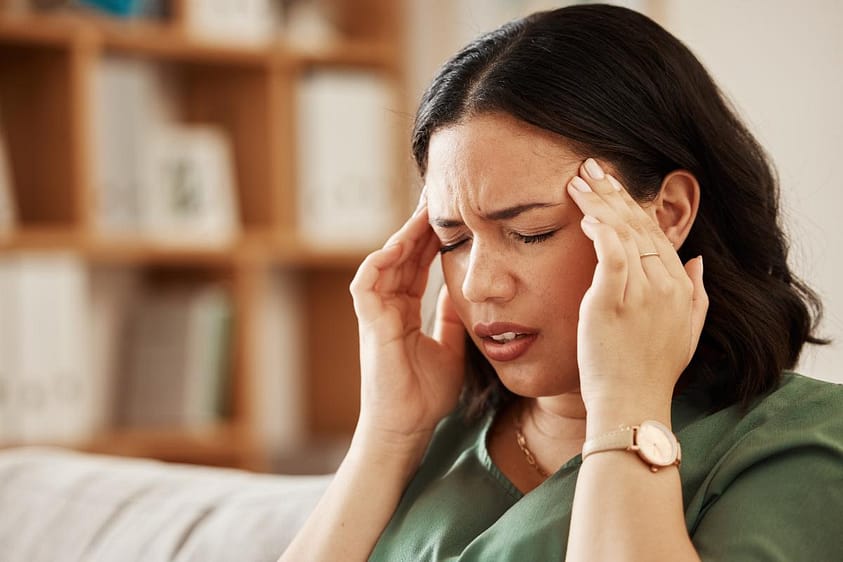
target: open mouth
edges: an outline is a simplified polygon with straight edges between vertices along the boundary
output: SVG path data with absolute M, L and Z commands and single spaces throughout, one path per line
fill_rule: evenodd
M 491 339 L 500 343 L 504 343 L 515 340 L 519 335 L 523 336 L 525 334 L 519 334 L 515 332 L 504 332 L 506 333 L 489 336 Z
M 479 323 L 474 326 L 475 334 L 481 339 L 483 352 L 489 359 L 497 361 L 512 361 L 522 356 L 527 352 L 538 335 L 537 330 L 509 323 L 497 322 L 488 324 Z

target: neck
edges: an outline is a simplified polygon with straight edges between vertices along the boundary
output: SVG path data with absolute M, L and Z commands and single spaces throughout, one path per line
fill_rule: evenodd
M 579 392 L 574 392 L 550 397 L 522 398 L 523 424 L 532 427 L 535 432 L 542 436 L 543 440 L 567 442 L 584 440 L 586 428 L 586 410 Z

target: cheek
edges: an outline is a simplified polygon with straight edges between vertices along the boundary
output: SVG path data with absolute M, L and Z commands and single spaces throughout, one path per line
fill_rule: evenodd
M 465 267 L 461 260 L 456 256 L 443 255 L 441 261 L 444 280 L 449 292 L 449 296 L 455 307 L 460 318 L 464 321 L 466 318 L 465 314 L 467 302 L 462 293 L 462 287 L 465 276 Z
M 566 318 L 576 318 L 584 294 L 591 285 L 597 261 L 591 241 L 584 237 L 581 241 L 578 236 L 562 246 L 559 251 L 560 259 L 546 262 L 534 270 L 532 275 L 524 280 L 531 286 L 539 301 L 545 305 L 547 310 Z

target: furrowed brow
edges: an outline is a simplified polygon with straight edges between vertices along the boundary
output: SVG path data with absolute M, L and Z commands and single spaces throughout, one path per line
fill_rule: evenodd
M 500 221 L 514 218 L 528 211 L 540 208 L 556 207 L 561 203 L 530 203 L 528 204 L 518 205 L 484 214 L 482 218 L 492 221 Z M 455 228 L 463 226 L 463 222 L 455 219 L 439 218 L 435 218 L 431 220 L 431 224 L 444 229 Z

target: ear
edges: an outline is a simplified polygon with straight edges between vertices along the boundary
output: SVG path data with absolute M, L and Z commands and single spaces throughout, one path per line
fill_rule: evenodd
M 699 205 L 700 191 L 699 184 L 694 175 L 688 171 L 679 169 L 672 172 L 664 178 L 658 196 L 647 206 L 646 210 L 657 222 L 667 237 L 677 249 L 683 244 L 696 218 Z

